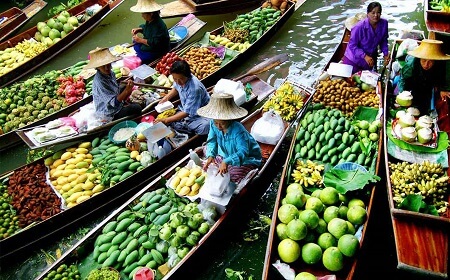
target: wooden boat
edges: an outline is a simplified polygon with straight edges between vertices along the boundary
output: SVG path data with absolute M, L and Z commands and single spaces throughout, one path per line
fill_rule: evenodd
M 259 5 L 261 1 L 257 0 L 253 0 L 242 2 L 243 1 L 231 0 L 178 0 L 163 4 L 163 8 L 161 11 L 161 18 L 168 18 L 182 16 L 189 14 L 201 15 L 205 15 L 227 13 L 242 9 L 255 7 Z
M 74 113 L 82 107 L 93 101 L 93 96 L 88 96 L 82 100 L 75 103 L 56 112 L 34 122 L 21 128 L 21 131 L 25 131 L 37 126 L 44 125 L 50 121 L 59 118 L 68 116 Z M 179 22 L 169 29 L 182 25 L 188 29 L 188 35 L 184 39 L 178 42 L 172 46 L 172 51 L 180 48 L 206 24 L 206 23 L 196 17 L 188 16 L 179 21 Z M 21 134 L 23 137 L 24 134 L 18 131 L 14 130 L 0 135 L 0 151 L 10 148 L 17 145 L 21 143 Z M 27 142 L 31 148 L 38 148 L 31 142 Z M 91 134 L 88 131 L 87 134 Z M 25 138 L 24 141 L 28 141 Z
M 81 203 L 51 216 L 47 219 L 22 230 L 7 238 L 0 241 L 0 246 L 2 249 L 0 253 L 0 262 L 5 263 L 12 259 L 11 256 L 23 254 L 25 251 L 37 246 L 49 240 L 53 236 L 91 215 L 97 211 L 111 209 L 116 205 L 121 204 L 128 199 L 141 187 L 146 184 L 175 161 L 179 159 L 181 155 L 187 154 L 188 149 L 198 147 L 204 140 L 205 136 L 194 135 L 178 146 L 165 156 L 120 182 L 111 187 L 88 199 L 85 203 Z M 253 97 L 246 105 L 250 108 L 258 102 L 262 100 L 275 90 L 269 85 L 255 76 L 246 76 L 240 81 L 252 84 L 253 92 Z M 158 114 L 155 110 L 132 120 L 139 123 L 143 117 L 150 116 L 156 118 Z M 44 158 L 32 163 L 24 166 L 27 167 L 33 165 L 44 165 Z M 103 135 L 98 134 L 90 136 L 84 141 L 90 141 L 96 136 L 103 137 L 107 132 L 103 131 Z M 1 175 L 2 180 L 12 175 L 19 168 L 14 171 Z
M 244 59 L 246 59 L 262 45 L 266 43 L 268 39 L 275 34 L 294 12 L 296 8 L 295 3 L 288 1 L 289 6 L 279 19 L 254 42 L 243 52 L 239 52 L 231 50 L 227 50 L 227 55 L 231 52 L 231 58 L 226 58 L 222 63 L 218 69 L 207 76 L 200 79 L 206 87 L 210 86 L 216 83 L 220 78 L 225 77 L 229 70 L 237 65 Z M 208 33 L 206 33 L 203 38 L 198 41 L 194 42 L 180 50 L 176 52 L 182 59 L 184 54 L 189 51 L 192 47 L 205 46 L 206 41 L 211 46 L 211 42 L 209 41 Z M 224 25 L 210 32 L 209 35 L 218 35 L 224 33 Z M 155 68 L 159 60 L 158 60 L 150 64 L 151 67 Z M 191 69 L 196 66 L 191 65 Z M 303 1 L 296 7 L 299 7 Z
M 443 35 L 450 36 L 450 12 L 443 12 L 431 9 L 430 6 L 430 0 L 424 0 L 424 14 L 425 24 L 428 31 L 429 32 L 437 33 Z
M 48 48 L 38 55 L 32 58 L 25 63 L 19 65 L 10 71 L 0 76 L 0 88 L 10 84 L 34 70 L 76 42 L 100 23 L 102 19 L 112 11 L 116 7 L 124 1 L 122 0 L 117 0 L 110 2 L 106 0 L 88 0 L 68 10 L 71 15 L 77 15 L 84 14 L 88 8 L 96 4 L 100 5 L 101 9 L 59 41 Z M 36 26 L 15 36 L 4 42 L 0 43 L 0 50 L 4 50 L 15 46 L 22 41 L 34 38 L 35 34 L 38 31 Z
M 16 7 L 11 8 L 1 13 L 0 14 L 0 20 L 3 19 L 3 20 L 0 24 L 0 42 L 5 40 L 14 34 L 14 32 L 18 30 L 32 17 L 45 7 L 48 4 L 44 1 L 40 0 L 35 0 L 23 9 L 20 9 Z
M 405 274 L 405 276 L 411 276 L 415 275 L 423 277 L 431 277 L 434 279 L 448 279 L 449 273 L 449 255 L 450 211 L 448 204 L 450 197 L 444 191 L 444 200 L 447 204 L 439 215 L 426 214 L 422 212 L 417 212 L 398 207 L 401 201 L 398 197 L 398 185 L 394 182 L 393 175 L 394 171 L 390 167 L 391 164 L 399 164 L 408 159 L 403 156 L 411 153 L 398 146 L 388 134 L 392 127 L 391 122 L 395 117 L 395 113 L 386 116 L 385 124 L 384 151 L 388 198 L 395 243 L 397 263 L 397 269 Z M 447 112 L 440 108 L 448 110 L 448 103 L 444 103 L 446 107 L 436 106 L 437 112 L 438 125 L 450 124 L 450 120 Z M 391 87 L 386 86 L 386 90 L 385 107 L 387 112 L 397 110 L 394 106 L 394 97 Z M 433 156 L 429 153 L 415 152 L 414 160 L 416 158 L 418 164 L 423 163 L 424 158 Z M 396 61 L 397 50 L 402 40 L 396 40 L 393 45 L 391 61 Z M 398 150 L 397 154 L 392 154 L 390 147 L 394 147 Z M 445 176 L 450 174 L 449 168 L 444 168 Z M 414 164 L 412 156 L 406 164 Z M 441 128 L 440 136 L 446 133 L 448 135 L 450 131 L 445 132 Z M 448 147 L 441 152 L 448 154 L 450 150 Z M 448 191 L 449 184 L 447 179 L 447 189 Z M 421 191 L 414 190 L 414 194 Z M 424 199 L 429 204 L 429 200 Z M 429 147 L 429 151 L 433 149 Z M 413 179 L 410 183 L 414 183 Z M 442 102 L 438 100 L 435 102 Z
M 232 215 L 237 215 L 236 211 L 248 197 L 258 189 L 258 184 L 259 180 L 275 157 L 276 153 L 280 147 L 289 129 L 289 124 L 285 122 L 285 131 L 276 145 L 271 145 L 259 143 L 262 149 L 263 161 L 263 165 L 255 172 L 251 172 L 245 179 L 245 183 L 239 186 L 240 190 L 236 193 L 231 192 L 223 196 L 230 201 L 222 203 L 217 201 L 214 202 L 219 216 L 207 233 L 202 236 L 197 245 L 193 246 L 190 250 L 176 265 L 169 269 L 165 259 L 158 269 L 162 279 L 168 279 L 172 278 L 176 279 L 190 275 L 191 278 L 195 276 L 195 271 L 189 270 L 189 264 L 199 261 L 198 258 L 209 246 L 210 240 L 220 232 L 220 230 Z M 37 279 L 42 279 L 50 271 L 64 263 L 79 263 L 83 262 L 83 266 L 90 266 L 93 262 L 92 254 L 95 239 L 101 234 L 106 224 L 114 220 L 125 211 L 131 207 L 135 207 L 145 193 L 159 189 L 166 189 L 166 181 L 170 179 L 180 167 L 186 166 L 190 159 L 189 154 L 178 162 L 174 164 L 156 179 L 145 187 L 125 203 L 112 212 L 109 216 L 102 221 L 54 263 L 39 275 Z M 240 122 L 250 131 L 255 121 L 262 117 L 263 113 L 262 109 L 258 109 Z M 302 91 L 305 104 L 310 100 L 311 96 L 308 92 Z M 194 149 L 201 158 L 203 155 L 202 148 Z M 121 277 L 129 280 L 128 275 L 121 271 Z M 81 248 L 85 250 L 86 254 L 77 254 Z M 143 254 L 151 254 L 149 250 Z M 120 270 L 119 266 L 116 270 Z
M 263 274 L 262 279 L 277 279 L 282 277 L 277 268 L 286 265 L 293 269 L 296 275 L 302 272 L 308 272 L 319 278 L 324 276 L 335 277 L 331 279 L 355 279 L 355 273 L 358 266 L 358 257 L 349 258 L 345 257 L 344 266 L 339 270 L 334 272 L 330 271 L 322 265 L 322 258 L 312 265 L 308 265 L 302 260 L 302 256 L 292 262 L 288 263 L 283 262 L 278 253 L 278 246 L 281 241 L 277 232 L 277 226 L 280 222 L 278 217 L 279 209 L 282 205 L 282 201 L 286 196 L 288 186 L 295 182 L 292 175 L 298 160 L 305 162 L 312 160 L 320 164 L 325 164 L 325 171 L 336 164 L 328 161 L 322 162 L 328 155 L 315 156 L 311 158 L 308 152 L 302 156 L 302 151 L 297 148 L 302 147 L 301 141 L 304 137 L 300 132 L 305 126 L 312 125 L 315 121 L 308 122 L 308 113 L 304 113 L 299 119 L 297 128 L 291 143 L 281 177 L 273 213 L 271 226 L 267 244 Z M 372 207 L 372 202 L 376 191 L 375 185 L 371 184 L 365 187 L 369 195 L 363 198 L 366 207 L 367 219 L 357 231 L 359 242 L 361 247 L 364 242 L 367 227 L 370 222 L 370 215 Z M 331 60 L 327 64 L 324 69 L 327 69 L 331 62 L 339 62 L 343 55 L 349 39 L 350 31 L 345 29 L 341 42 L 336 48 Z M 379 152 L 373 156 L 371 167 L 364 166 L 373 174 L 378 174 L 381 155 L 382 140 L 375 144 Z M 313 96 L 313 100 L 305 110 L 315 112 L 320 108 L 324 108 L 322 104 L 317 103 L 317 99 Z M 316 189 L 323 188 L 323 179 L 312 186 L 306 187 L 302 185 L 304 191 L 309 194 Z M 317 238 L 322 231 L 318 233 L 313 229 L 311 239 L 298 241 L 301 244 L 308 242 L 318 243 Z M 320 97 L 324 92 L 317 92 L 323 75 L 315 82 L 316 90 L 314 96 Z M 377 91 L 381 103 L 381 83 L 378 83 L 376 93 Z M 326 105 L 328 111 L 333 110 L 338 111 L 334 106 Z M 341 157 L 344 153 L 337 154 L 337 160 Z M 311 229 L 308 227 L 308 234 L 311 234 Z M 323 218 L 322 214 L 318 214 L 320 218 Z M 316 144 L 317 141 L 309 140 Z M 313 120 L 317 120 L 314 114 Z M 381 129 L 378 134 L 382 135 Z M 350 160 L 346 160 L 339 160 L 338 162 Z M 314 145 L 310 149 L 315 149 Z

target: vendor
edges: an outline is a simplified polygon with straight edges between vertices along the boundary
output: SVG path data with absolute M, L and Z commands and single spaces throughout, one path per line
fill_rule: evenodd
M 450 98 L 450 92 L 444 89 L 446 78 L 449 74 L 446 70 L 445 60 L 450 60 L 450 56 L 443 53 L 441 49 L 443 42 L 436 40 L 424 39 L 418 47 L 411 51 L 406 52 L 410 57 L 406 57 L 406 62 L 400 72 L 400 80 L 398 84 L 398 92 L 406 91 L 410 91 L 413 96 L 413 105 L 423 114 L 427 114 L 432 107 L 431 104 L 434 93 L 443 99 L 446 97 Z
M 247 110 L 236 105 L 233 95 L 229 94 L 218 94 L 216 93 L 211 96 L 211 100 L 208 105 L 198 109 L 198 114 L 204 117 L 212 119 L 210 122 L 210 127 L 206 147 L 206 155 L 207 159 L 204 167 L 205 171 L 211 163 L 219 165 L 219 173 L 223 174 L 230 172 L 231 181 L 238 183 L 252 170 L 258 168 L 262 162 L 262 156 L 260 147 L 258 143 L 246 129 L 237 119 L 244 118 L 247 114 Z
M 362 70 L 372 70 L 376 65 L 378 53 L 378 45 L 383 53 L 384 61 L 384 65 L 387 65 L 389 61 L 388 38 L 388 24 L 387 20 L 381 18 L 382 7 L 380 3 L 376 2 L 371 2 L 367 8 L 367 16 L 359 22 L 356 15 L 355 18 L 346 21 L 346 26 L 351 32 L 350 39 L 342 59 L 342 63 L 353 66 L 353 74 Z
M 118 119 L 127 116 L 140 114 L 142 109 L 140 105 L 135 103 L 127 103 L 128 98 L 132 92 L 133 84 L 132 80 L 128 81 L 124 89 L 120 89 L 114 73 L 112 69 L 111 63 L 121 59 L 111 54 L 108 48 L 97 48 L 89 52 L 90 59 L 85 69 L 95 68 L 97 71 L 94 77 L 92 88 L 93 97 L 96 113 L 100 117 L 110 120 Z
M 137 4 L 129 9 L 134 12 L 140 13 L 145 21 L 145 24 L 140 25 L 139 28 L 133 28 L 131 32 L 133 36 L 134 49 L 141 60 L 143 64 L 147 64 L 165 55 L 170 49 L 170 36 L 166 25 L 160 16 L 161 5 L 152 0 L 138 0 Z M 142 37 L 137 35 L 142 32 Z
M 178 95 L 180 99 L 181 103 L 175 115 L 166 118 L 154 120 L 156 122 L 161 122 L 180 132 L 191 134 L 195 134 L 204 135 L 208 134 L 209 128 L 209 119 L 200 116 L 196 113 L 199 108 L 208 104 L 210 97 L 205 87 L 191 72 L 189 65 L 186 61 L 182 60 L 173 63 L 171 67 L 170 72 L 173 77 L 174 81 L 173 87 L 166 96 L 161 99 L 160 104 L 173 99 Z

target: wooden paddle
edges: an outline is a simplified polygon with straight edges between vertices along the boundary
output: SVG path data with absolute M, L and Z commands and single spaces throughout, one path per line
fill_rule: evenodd
M 255 75 L 266 71 L 278 65 L 279 65 L 288 60 L 288 55 L 284 53 L 272 57 L 256 65 L 247 71 L 243 74 L 233 79 L 234 80 L 239 80 L 246 76 Z

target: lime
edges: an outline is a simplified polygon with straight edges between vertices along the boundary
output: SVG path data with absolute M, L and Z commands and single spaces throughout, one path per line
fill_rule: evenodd
M 286 200 L 284 197 L 281 201 L 282 206 L 283 205 L 287 204 Z
M 287 235 L 287 225 L 283 223 L 279 223 L 278 225 L 277 223 L 276 229 L 277 235 L 280 240 L 282 240 L 288 238 Z
M 327 232 L 325 232 L 320 235 L 317 241 L 317 244 L 324 250 L 330 247 L 338 245 L 337 244 L 337 239 L 331 234 Z
M 311 195 L 312 197 L 316 197 L 319 198 L 321 190 L 322 189 L 316 189 Z
M 359 247 L 359 242 L 357 238 L 353 235 L 349 234 L 344 234 L 338 241 L 338 246 L 337 246 L 340 252 L 345 256 L 349 257 L 353 257 L 357 251 Z
M 314 243 L 307 243 L 302 247 L 301 254 L 302 258 L 305 263 L 309 264 L 313 264 L 317 263 L 321 260 L 322 256 L 322 250 L 320 246 Z
M 299 216 L 299 219 L 305 223 L 308 228 L 308 229 L 312 229 L 316 228 L 319 222 L 319 218 L 318 214 L 314 211 L 309 209 L 306 209 L 301 212 Z
M 323 219 L 328 223 L 334 218 L 340 217 L 339 216 L 339 209 L 337 206 L 331 205 L 333 206 L 328 206 L 325 210 L 323 215 Z
M 319 218 L 318 226 L 314 229 L 317 233 L 321 234 L 327 231 L 327 223 L 321 218 Z
M 319 214 L 320 213 L 323 211 L 324 206 L 322 202 L 318 197 L 312 196 L 308 198 L 305 205 L 305 209 L 309 209 L 314 211 Z
M 283 204 L 278 210 L 278 217 L 281 222 L 286 224 L 290 222 L 292 220 L 298 217 L 298 211 L 297 209 L 294 205 L 290 204 Z
M 364 223 L 366 219 L 367 215 L 367 213 L 365 209 L 359 206 L 353 206 L 351 207 L 350 207 L 347 213 L 347 220 L 353 224 L 356 225 L 360 225 Z
M 327 227 L 328 231 L 329 232 L 335 237 L 338 239 L 342 236 L 347 233 L 348 227 L 346 221 L 340 218 L 334 218 L 328 223 Z
M 344 257 L 337 247 L 329 247 L 324 251 L 322 260 L 324 265 L 328 270 L 333 271 L 338 271 L 342 269 L 344 265 Z
M 292 183 L 287 187 L 286 192 L 288 193 L 293 190 L 299 190 L 303 192 L 303 187 L 298 183 Z
M 357 205 L 363 208 L 365 208 L 365 204 L 362 200 L 357 198 L 355 198 L 351 199 L 348 203 L 348 206 L 349 208 L 353 206 Z
M 317 280 L 317 278 L 312 274 L 308 272 L 302 272 L 298 274 L 297 274 L 294 280 Z
M 347 233 L 350 234 L 354 235 L 356 232 L 356 230 L 354 226 L 351 222 L 347 221 L 346 221 L 348 228 Z
M 296 190 L 292 189 L 291 191 L 287 193 L 285 198 L 287 203 L 290 204 L 294 205 L 295 207 L 300 208 L 304 206 L 306 202 L 306 198 L 304 193 L 300 190 Z
M 339 214 L 339 218 L 346 219 L 347 217 L 348 207 L 344 205 L 340 205 L 342 206 L 339 206 L 339 211 L 338 209 Z
M 319 197 L 323 204 L 328 205 L 333 205 L 339 202 L 339 194 L 337 190 L 335 188 L 331 187 L 325 187 L 320 193 Z
M 339 193 L 339 201 L 345 204 L 348 204 L 348 199 L 346 195 L 342 194 Z
M 287 229 L 286 233 L 289 238 L 297 241 L 301 240 L 305 238 L 307 234 L 307 227 L 305 223 L 299 219 L 292 219 L 287 225 Z
M 299 244 L 293 240 L 292 240 L 288 238 L 281 241 L 278 246 L 278 253 L 282 261 L 287 263 L 291 263 L 295 261 L 300 257 L 301 253 L 301 249 Z

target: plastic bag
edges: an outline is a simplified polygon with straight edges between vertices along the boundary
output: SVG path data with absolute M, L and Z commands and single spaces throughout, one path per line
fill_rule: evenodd
M 240 106 L 245 102 L 246 102 L 246 92 L 243 84 L 239 81 L 235 81 L 227 79 L 220 79 L 216 84 L 214 87 L 214 93 L 223 94 L 231 94 L 234 96 L 234 100 L 237 105 Z
M 211 202 L 206 200 L 202 200 L 201 202 L 197 207 L 202 214 L 204 218 L 208 223 L 208 224 L 212 225 L 214 224 L 217 217 L 217 211 L 215 206 L 216 205 Z
M 214 196 L 218 196 L 220 197 L 224 192 L 228 186 L 230 182 L 230 176 L 229 172 L 228 172 L 224 174 L 218 174 L 219 168 L 218 170 L 218 166 L 214 164 L 211 164 L 208 166 L 206 179 L 203 186 L 205 188 L 209 191 L 210 195 Z
M 264 113 L 263 116 L 254 123 L 251 129 L 251 135 L 259 142 L 267 144 L 275 145 L 281 137 L 283 133 L 284 129 L 284 124 L 281 116 L 272 110 L 268 110 L 270 111 Z
M 408 51 L 411 51 L 418 47 L 418 43 L 416 40 L 410 39 L 405 39 L 400 45 L 398 49 L 396 58 L 399 58 L 407 54 Z

